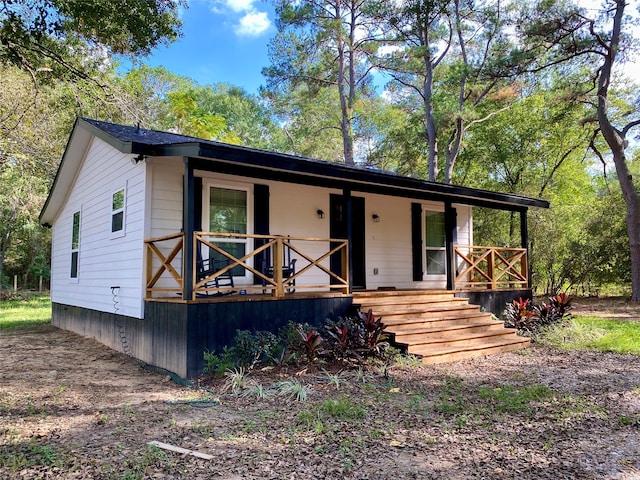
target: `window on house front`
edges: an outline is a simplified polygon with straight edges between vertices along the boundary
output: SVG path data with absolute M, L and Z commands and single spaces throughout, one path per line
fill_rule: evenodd
M 217 187 L 212 186 L 209 190 L 209 231 L 216 233 L 229 233 L 246 234 L 248 230 L 248 191 L 236 189 Z M 247 252 L 247 238 L 213 238 L 215 245 L 237 258 L 243 257 Z M 210 257 L 216 260 L 225 261 L 225 257 L 215 251 L 210 251 Z M 237 267 L 232 270 L 233 276 L 244 276 L 246 271 L 241 267 Z
M 123 188 L 112 194 L 111 209 L 111 230 L 112 236 L 119 236 L 124 235 L 125 231 L 125 189 Z
M 445 225 L 445 217 L 443 212 L 425 211 L 425 220 L 426 272 L 427 275 L 444 275 L 446 272 L 446 255 L 445 248 L 446 244 Z
M 76 211 L 73 215 L 72 233 L 71 250 L 71 259 L 70 274 L 70 278 L 75 279 L 79 278 L 78 277 L 79 245 L 80 237 L 80 211 Z

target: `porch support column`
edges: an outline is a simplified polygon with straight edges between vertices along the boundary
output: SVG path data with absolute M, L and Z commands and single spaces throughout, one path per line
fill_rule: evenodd
M 531 274 L 529 254 L 529 245 L 528 224 L 528 220 L 527 216 L 528 210 L 526 208 L 520 211 L 520 224 L 521 244 L 521 248 L 526 249 L 527 253 L 526 258 L 527 280 L 527 287 L 531 289 Z
M 353 208 L 352 193 L 350 189 L 344 189 L 343 194 L 345 201 L 346 229 L 348 244 L 348 267 L 349 289 L 349 293 L 352 293 L 353 289 L 353 217 Z
M 193 296 L 193 283 L 194 273 L 193 269 L 194 261 L 194 240 L 195 218 L 195 198 L 194 193 L 195 189 L 194 170 L 193 163 L 189 157 L 183 157 L 184 166 L 183 185 L 183 223 L 182 230 L 184 235 L 183 250 L 183 258 L 182 279 L 183 283 L 182 288 L 182 296 L 183 300 L 192 300 Z
M 445 242 L 446 246 L 445 250 L 446 272 L 446 286 L 447 290 L 453 290 L 455 286 L 455 282 L 456 270 L 454 252 L 454 245 L 457 241 L 457 212 L 450 201 L 445 201 Z

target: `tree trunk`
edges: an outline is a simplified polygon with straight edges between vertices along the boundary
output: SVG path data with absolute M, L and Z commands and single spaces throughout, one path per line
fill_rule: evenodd
M 343 143 L 344 162 L 348 165 L 354 165 L 354 147 L 352 126 L 353 100 L 355 86 L 352 45 L 347 46 L 343 38 L 338 38 L 338 75 L 337 80 L 341 114 L 341 131 Z M 340 3 L 336 1 L 336 20 L 341 19 Z M 349 47 L 349 66 L 345 57 L 345 50 Z M 353 36 L 353 21 L 350 27 L 350 36 Z M 341 31 L 337 35 L 342 36 Z
M 626 0 L 616 0 L 616 10 L 610 43 L 606 47 L 605 59 L 598 78 L 598 98 L 597 115 L 600 129 L 612 153 L 617 175 L 626 205 L 626 222 L 629 239 L 631 264 L 632 288 L 631 300 L 635 302 L 640 301 L 640 197 L 635 187 L 626 161 L 625 152 L 626 145 L 625 134 L 627 127 L 621 131 L 614 128 L 608 116 L 608 90 L 610 83 L 612 69 L 618 50 Z
M 424 82 L 422 95 L 424 104 L 425 118 L 428 146 L 428 163 L 429 181 L 437 181 L 438 171 L 436 128 L 433 107 L 433 68 L 432 59 L 429 53 L 425 53 L 423 59 L 426 73 Z M 425 45 L 429 47 L 429 39 L 425 31 Z

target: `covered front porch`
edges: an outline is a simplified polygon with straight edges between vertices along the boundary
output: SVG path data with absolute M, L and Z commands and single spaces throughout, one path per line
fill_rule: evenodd
M 350 242 L 346 239 L 298 237 L 273 235 L 237 234 L 197 231 L 185 242 L 185 233 L 177 232 L 170 235 L 145 240 L 146 260 L 145 301 L 217 302 L 269 297 L 276 299 L 349 295 L 355 290 L 350 282 L 352 266 L 350 259 Z M 529 274 L 526 248 L 513 248 L 459 245 L 451 245 L 447 253 L 450 291 L 476 293 L 529 289 Z M 378 290 L 395 290 L 396 285 L 388 285 Z

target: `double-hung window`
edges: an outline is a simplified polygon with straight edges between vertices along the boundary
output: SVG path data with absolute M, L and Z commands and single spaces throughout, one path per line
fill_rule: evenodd
M 71 253 L 70 276 L 71 279 L 77 280 L 78 276 L 79 257 L 80 235 L 80 225 L 81 215 L 79 210 L 73 214 L 72 232 L 71 245 Z
M 425 254 L 426 264 L 426 276 L 446 275 L 446 252 L 445 217 L 444 212 L 430 211 L 425 211 L 425 242 L 426 250 Z
M 208 217 L 207 221 L 210 233 L 218 233 L 239 234 L 243 235 L 248 233 L 248 226 L 249 212 L 248 205 L 249 189 L 228 188 L 216 186 L 209 186 L 209 193 Z M 249 240 L 245 237 L 214 237 L 210 240 L 219 248 L 236 258 L 241 258 L 250 251 Z M 209 257 L 217 261 L 226 262 L 228 259 L 214 250 L 209 250 Z M 233 277 L 243 277 L 248 274 L 243 267 L 235 267 L 232 271 Z
M 111 237 L 125 236 L 125 207 L 126 201 L 125 188 L 121 188 L 112 194 L 111 203 Z

